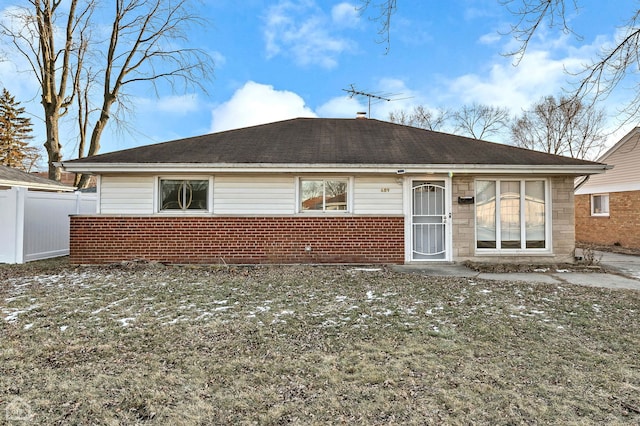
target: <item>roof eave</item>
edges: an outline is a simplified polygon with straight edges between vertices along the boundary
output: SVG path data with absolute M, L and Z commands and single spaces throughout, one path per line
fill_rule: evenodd
M 130 163 L 83 163 L 79 164 L 60 162 L 64 169 L 71 172 L 96 174 L 122 172 L 131 173 L 135 172 L 142 173 L 156 172 L 160 173 L 199 172 L 217 173 L 228 172 L 254 173 L 258 172 L 279 173 L 298 173 L 302 172 L 331 173 L 378 173 L 413 174 L 443 172 L 492 174 L 501 173 L 561 174 L 566 175 L 585 175 L 603 173 L 612 167 L 602 164 L 568 165 L 521 165 L 479 164 L 304 164 L 240 163 Z
M 0 179 L 0 186 L 18 187 L 22 187 L 30 189 L 44 190 L 51 191 L 59 191 L 72 192 L 77 189 L 74 187 L 52 184 L 36 183 L 17 181 L 12 180 Z

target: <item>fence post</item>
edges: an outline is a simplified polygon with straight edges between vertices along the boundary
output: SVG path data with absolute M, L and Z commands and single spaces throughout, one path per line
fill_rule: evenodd
M 76 191 L 74 192 L 75 198 L 75 214 L 78 215 L 80 214 L 81 208 L 81 197 L 82 193 L 80 191 Z
M 25 206 L 26 194 L 29 190 L 27 188 L 19 187 L 14 187 L 15 191 L 16 210 L 15 225 L 15 263 L 21 264 L 24 263 L 24 246 L 25 216 Z

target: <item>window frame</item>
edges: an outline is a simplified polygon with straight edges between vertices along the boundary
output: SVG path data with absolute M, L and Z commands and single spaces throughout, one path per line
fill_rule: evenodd
M 214 181 L 213 176 L 201 175 L 161 175 L 155 177 L 154 192 L 154 213 L 169 215 L 194 215 L 213 214 L 213 185 Z M 165 180 L 196 181 L 208 181 L 207 196 L 207 209 L 162 209 L 160 204 L 161 202 L 161 182 Z
M 591 216 L 596 217 L 609 217 L 610 215 L 610 194 L 608 193 L 599 193 L 595 194 L 591 194 L 590 197 L 590 210 Z M 606 197 L 606 208 L 607 206 L 606 212 L 595 212 L 594 205 L 594 198 L 596 197 Z
M 342 176 L 313 175 L 309 176 L 296 176 L 296 213 L 308 215 L 319 214 L 317 215 L 333 214 L 337 215 L 344 214 L 349 214 L 353 212 L 353 177 L 340 175 Z M 327 211 L 323 194 L 323 210 L 304 210 L 302 207 L 303 196 L 302 195 L 302 185 L 303 181 L 322 181 L 324 186 L 326 181 L 341 181 L 346 183 L 346 210 L 328 210 Z
M 474 180 L 474 195 L 476 199 L 474 206 L 474 247 L 477 255 L 493 254 L 508 255 L 513 255 L 548 254 L 552 253 L 552 219 L 551 190 L 549 178 L 526 178 L 502 176 L 500 177 L 479 177 Z M 502 248 L 501 231 L 500 193 L 501 189 L 500 182 L 519 182 L 520 199 L 520 248 Z M 544 200 L 545 204 L 544 213 L 544 248 L 526 248 L 527 241 L 526 236 L 527 229 L 526 222 L 526 182 L 543 182 L 544 186 Z M 496 248 L 478 248 L 478 224 L 477 195 L 478 181 L 489 181 L 495 183 L 495 221 L 496 233 L 495 237 L 496 243 Z

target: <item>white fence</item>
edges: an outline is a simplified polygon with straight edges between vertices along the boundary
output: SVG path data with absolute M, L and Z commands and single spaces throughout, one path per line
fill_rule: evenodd
M 75 214 L 96 213 L 97 194 L 75 193 L 62 193 L 29 191 L 25 188 L 15 187 L 10 189 L 0 191 L 0 263 L 22 263 L 30 261 L 68 255 L 69 251 L 69 215 Z

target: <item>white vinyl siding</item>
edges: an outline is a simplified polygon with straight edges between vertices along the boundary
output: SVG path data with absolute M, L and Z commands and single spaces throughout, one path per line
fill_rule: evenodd
M 401 183 L 398 183 L 396 176 L 388 177 L 383 176 L 379 177 L 356 177 L 354 184 L 353 198 L 354 214 L 403 214 L 403 187 Z
M 291 215 L 297 213 L 296 194 L 296 177 L 292 175 L 229 175 L 215 174 L 213 181 L 213 214 L 226 215 Z M 101 214 L 152 214 L 158 210 L 154 208 L 154 188 L 158 183 L 157 176 L 128 175 L 118 176 L 102 175 L 100 189 Z M 353 214 L 379 215 L 403 215 L 403 189 L 396 176 L 358 176 L 353 179 L 351 202 Z
M 153 176 L 112 176 L 104 175 L 101 178 L 100 191 L 100 210 L 102 214 L 152 214 L 154 211 L 154 188 L 155 180 Z
M 214 185 L 214 198 L 213 205 L 215 214 L 293 214 L 295 210 L 295 178 L 291 176 L 230 176 L 216 175 Z
M 633 135 L 627 141 L 623 143 L 607 156 L 599 161 L 614 167 L 603 174 L 591 175 L 588 181 L 576 191 L 576 195 L 632 191 L 640 190 L 640 169 L 637 164 L 640 164 L 640 135 Z

